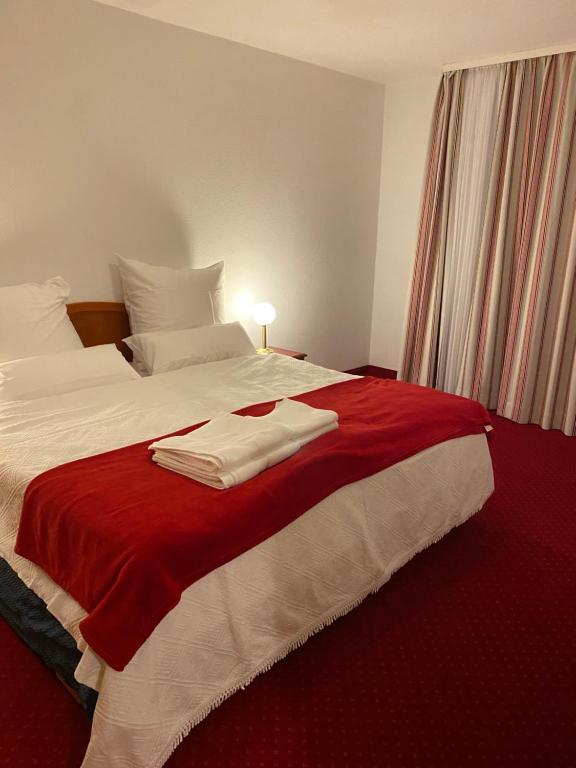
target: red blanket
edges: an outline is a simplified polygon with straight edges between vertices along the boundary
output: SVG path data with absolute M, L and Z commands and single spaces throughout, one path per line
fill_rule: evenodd
M 273 535 L 338 488 L 373 474 L 416 453 L 448 439 L 482 432 L 490 417 L 480 403 L 397 381 L 362 378 L 339 383 L 294 398 L 313 406 L 338 411 L 340 428 L 310 443 L 292 457 L 243 484 L 224 491 L 211 488 L 155 465 L 147 448 L 151 440 L 56 467 L 35 478 L 27 488 L 15 551 L 37 564 L 81 604 L 88 614 L 79 626 L 86 641 L 113 669 L 122 670 L 161 620 L 179 602 L 182 592 L 198 579 Z M 272 402 L 244 408 L 240 414 L 258 416 L 272 410 Z

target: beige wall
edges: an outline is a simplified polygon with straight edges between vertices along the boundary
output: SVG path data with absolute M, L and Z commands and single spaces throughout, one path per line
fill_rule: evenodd
M 370 360 L 371 364 L 398 370 L 401 363 L 404 328 L 410 291 L 417 237 L 425 164 L 433 109 L 440 75 L 391 85 L 386 88 L 382 160 L 382 173 L 377 254 L 376 260 Z
M 59 273 L 72 282 L 74 299 L 111 299 L 120 297 L 114 252 L 163 264 L 200 266 L 224 258 L 227 272 L 227 298 L 232 309 L 237 294 L 245 290 L 276 305 L 279 317 L 270 331 L 270 343 L 308 350 L 313 361 L 341 369 L 363 364 L 368 360 L 379 189 L 383 87 L 293 60 L 165 24 L 85 0 L 1 0 L 0 15 L 0 284 L 43 279 Z

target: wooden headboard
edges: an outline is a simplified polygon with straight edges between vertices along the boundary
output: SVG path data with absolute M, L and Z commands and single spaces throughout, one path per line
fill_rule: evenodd
M 131 334 L 128 315 L 124 304 L 120 302 L 78 302 L 67 305 L 68 314 L 85 347 L 114 343 L 128 360 L 132 360 L 132 353 L 121 340 Z

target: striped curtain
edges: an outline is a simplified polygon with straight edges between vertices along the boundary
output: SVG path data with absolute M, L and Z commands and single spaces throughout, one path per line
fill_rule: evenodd
M 545 428 L 557 428 L 569 435 L 576 435 L 576 54 L 569 53 L 445 74 L 440 85 L 432 129 L 402 369 L 402 378 L 477 399 L 504 416 L 522 423 L 536 423 Z

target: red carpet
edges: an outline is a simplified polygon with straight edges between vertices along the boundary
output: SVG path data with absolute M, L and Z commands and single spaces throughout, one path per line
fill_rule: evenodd
M 576 759 L 576 439 L 495 418 L 497 429 L 491 442 L 498 490 L 482 512 L 411 562 L 375 596 L 327 629 L 217 710 L 186 739 L 167 765 L 173 768 L 574 768 Z M 8 768 L 78 768 L 90 732 L 82 710 L 4 623 L 0 621 L 0 766 Z

